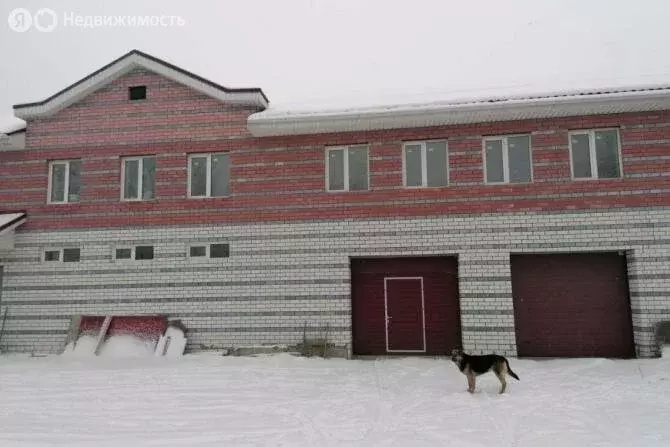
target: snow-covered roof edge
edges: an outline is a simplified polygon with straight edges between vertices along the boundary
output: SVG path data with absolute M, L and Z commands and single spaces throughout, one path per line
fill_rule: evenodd
M 25 132 L 26 128 L 26 122 L 23 120 L 10 115 L 4 116 L 0 116 L 0 135 L 5 135 L 10 136 L 21 132 Z
M 14 113 L 16 117 L 24 119 L 51 114 L 73 103 L 104 85 L 136 68 L 141 67 L 185 85 L 213 98 L 232 103 L 253 105 L 263 109 L 267 107 L 269 103 L 268 99 L 260 88 L 228 88 L 215 83 L 155 57 L 137 50 L 133 50 L 62 90 L 42 101 L 14 105 Z
M 3 134 L 9 136 L 26 131 L 26 124 L 24 123 L 22 124 L 17 124 L 3 127 L 0 131 L 0 134 Z
M 566 91 L 534 94 L 467 98 L 444 101 L 402 104 L 385 106 L 306 111 L 280 111 L 269 109 L 251 115 L 248 120 L 248 130 L 255 136 L 291 135 L 420 127 L 455 124 L 559 117 L 662 110 L 670 109 L 670 84 Z
M 27 220 L 27 214 L 24 210 L 19 212 L 0 212 L 0 234 L 14 229 L 22 224 Z

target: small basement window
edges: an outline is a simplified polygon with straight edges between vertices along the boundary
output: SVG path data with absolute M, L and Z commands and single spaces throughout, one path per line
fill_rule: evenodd
M 210 247 L 210 257 L 213 258 L 228 258 L 229 256 L 229 244 L 211 244 Z
M 115 260 L 150 260 L 154 259 L 154 246 L 138 246 L 136 247 L 130 247 L 116 248 L 114 254 Z
M 44 253 L 44 262 L 78 262 L 81 260 L 80 253 L 80 248 L 62 248 L 64 249 L 46 250 Z
M 128 259 L 132 259 L 132 248 L 117 248 L 115 251 L 115 259 L 120 260 Z
M 60 261 L 60 250 L 47 250 L 44 255 L 44 259 L 47 263 L 48 262 Z
M 154 247 L 152 246 L 139 246 L 135 248 L 135 260 L 150 260 L 154 259 Z
M 189 246 L 189 258 L 229 258 L 229 244 L 216 243 L 216 244 Z
M 205 246 L 191 246 L 189 250 L 189 256 L 192 257 L 206 257 L 207 255 L 207 247 Z
M 138 100 L 142 100 L 146 99 L 146 86 L 132 86 L 134 87 L 129 87 L 129 98 L 131 101 Z
M 63 250 L 63 262 L 79 262 L 80 260 L 80 249 L 78 248 L 66 248 L 64 249 Z

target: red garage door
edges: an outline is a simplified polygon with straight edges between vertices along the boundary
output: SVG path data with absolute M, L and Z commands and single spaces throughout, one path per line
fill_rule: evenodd
M 392 258 L 352 259 L 352 270 L 353 352 L 358 355 L 413 354 L 446 354 L 452 349 L 461 345 L 457 271 L 457 259 L 450 257 L 437 257 L 425 258 L 404 257 Z
M 625 256 L 614 253 L 586 253 L 588 254 L 515 255 L 511 256 L 511 264 L 518 356 L 539 357 L 613 357 L 626 358 L 635 356 L 627 280 L 627 272 Z

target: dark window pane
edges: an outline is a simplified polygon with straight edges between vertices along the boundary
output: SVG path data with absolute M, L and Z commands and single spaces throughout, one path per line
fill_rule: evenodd
M 368 190 L 368 152 L 367 147 L 361 146 L 359 147 L 352 147 L 348 149 L 349 187 L 350 190 Z
M 571 138 L 572 161 L 573 165 L 573 174 L 574 178 L 589 178 L 592 176 L 589 138 L 589 134 L 574 134 Z
M 508 138 L 509 181 L 514 183 L 531 182 L 531 166 L 530 143 L 530 136 L 517 136 Z
M 207 196 L 207 158 L 205 157 L 199 156 L 190 158 L 190 192 L 191 196 Z
M 229 160 L 228 154 L 215 154 L 211 156 L 211 187 L 212 189 L 211 196 L 224 196 L 229 194 L 230 173 Z
M 45 251 L 45 261 L 59 261 L 60 257 L 60 251 L 56 250 L 47 250 L 49 251 Z
M 422 177 L 422 156 L 421 145 L 417 144 L 410 144 L 405 146 L 405 172 L 406 186 L 423 186 Z
M 139 100 L 146 99 L 146 86 L 134 86 L 129 88 L 129 99 L 132 100 Z
M 229 257 L 229 244 L 211 244 L 210 247 L 210 257 L 213 258 L 225 258 Z
M 51 192 L 50 201 L 55 202 L 63 202 L 65 199 L 65 187 L 66 165 L 62 163 L 56 163 L 51 165 Z
M 142 199 L 146 200 L 155 199 L 155 177 L 156 165 L 155 158 L 151 157 L 146 157 L 142 159 Z
M 135 259 L 138 260 L 150 260 L 154 258 L 154 247 L 152 246 L 137 246 L 135 249 Z
M 124 199 L 134 199 L 138 198 L 138 184 L 139 160 L 124 160 Z
M 505 180 L 504 176 L 503 157 L 503 148 L 502 139 L 497 140 L 487 140 L 485 144 L 486 168 L 486 179 L 487 183 L 491 183 L 504 182 Z
M 190 247 L 189 252 L 190 257 L 205 257 L 206 255 L 206 246 L 194 246 Z
M 118 259 L 131 259 L 132 250 L 129 248 L 120 248 L 115 250 L 115 258 Z
M 446 142 L 426 142 L 427 186 L 446 186 L 448 183 L 447 148 Z
M 65 248 L 63 251 L 63 262 L 79 262 L 80 260 L 80 249 L 78 248 Z
M 329 190 L 345 190 L 344 179 L 344 152 L 341 148 L 337 150 L 330 150 L 327 152 L 328 160 L 328 180 Z
M 619 149 L 618 132 L 615 130 L 610 130 L 606 131 L 599 131 L 595 132 L 595 141 L 598 178 L 618 178 L 621 176 L 619 162 Z
M 75 202 L 79 202 L 80 198 L 81 174 L 81 161 L 71 161 L 69 164 L 69 183 L 68 202 L 74 203 Z

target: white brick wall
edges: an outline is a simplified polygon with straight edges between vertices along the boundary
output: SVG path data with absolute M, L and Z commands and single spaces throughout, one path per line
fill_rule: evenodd
M 670 209 L 642 210 L 544 214 L 530 213 L 412 219 L 358 220 L 280 224 L 254 224 L 192 228 L 184 227 L 111 230 L 42 232 L 17 231 L 15 250 L 0 253 L 0 262 L 5 270 L 1 303 L 10 310 L 0 347 L 10 351 L 58 352 L 62 347 L 71 314 L 122 314 L 163 313 L 182 319 L 191 331 L 189 347 L 231 347 L 267 343 L 299 343 L 305 321 L 315 331 L 327 322 L 335 329 L 331 334 L 335 343 L 342 346 L 351 342 L 351 321 L 349 256 L 438 255 L 458 255 L 464 348 L 477 352 L 492 351 L 516 355 L 509 253 L 628 250 L 630 286 L 636 344 L 641 357 L 654 354 L 652 331 L 655 323 L 670 316 Z M 185 257 L 189 243 L 219 241 L 230 242 L 231 258 L 198 263 Z M 112 262 L 112 247 L 153 243 L 156 257 L 153 261 Z M 82 247 L 82 262 L 56 265 L 37 261 L 45 248 L 71 246 Z

